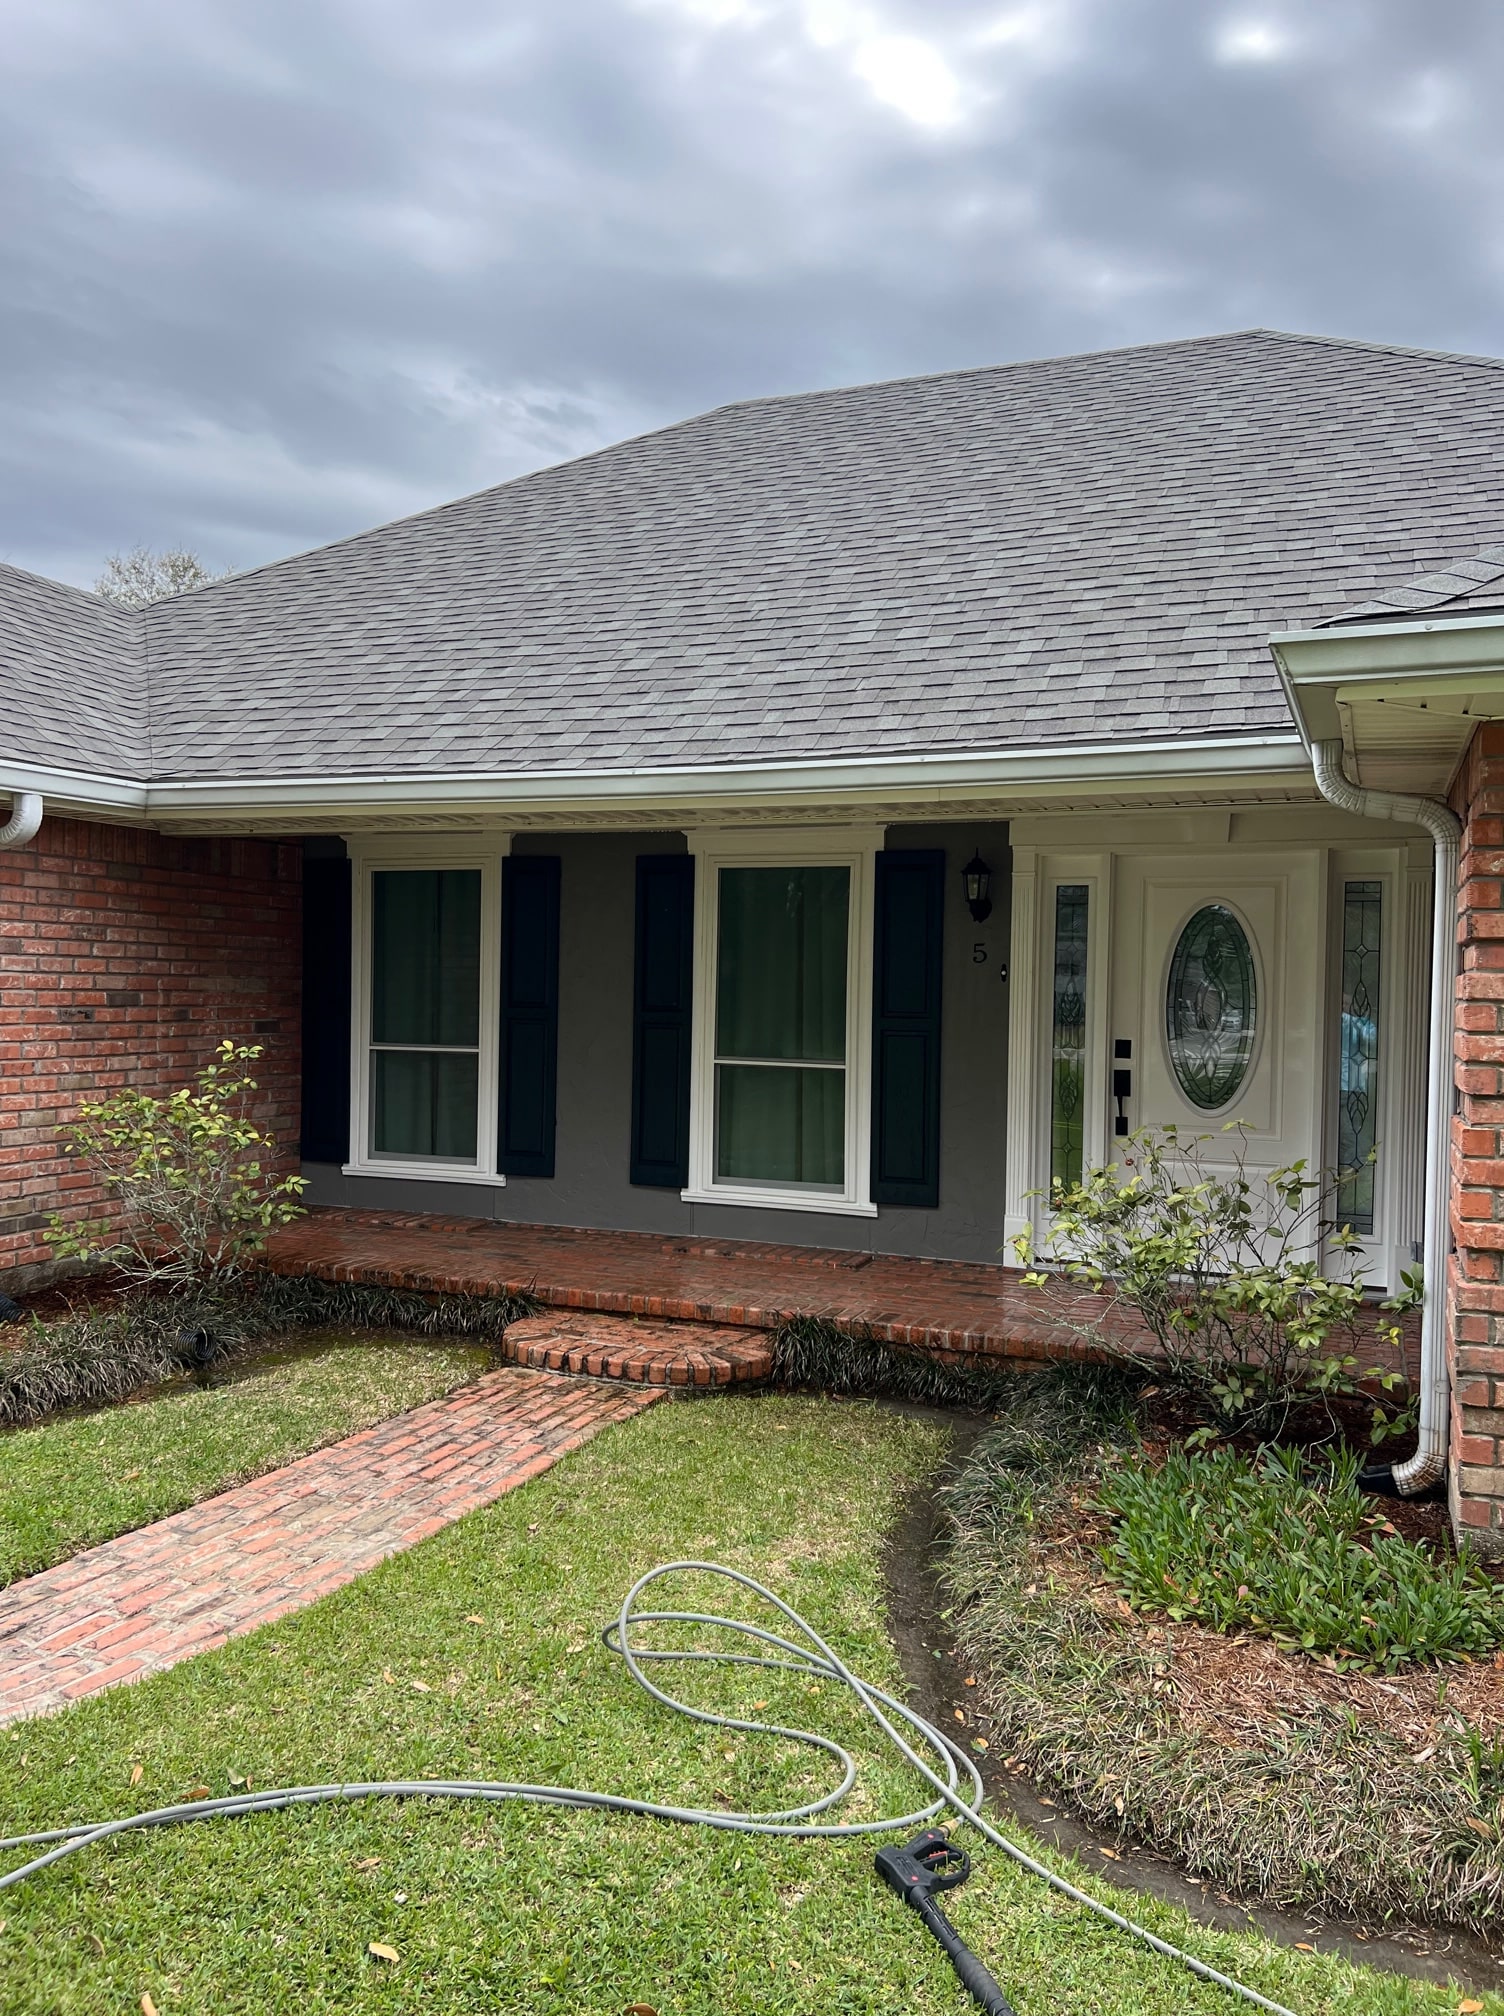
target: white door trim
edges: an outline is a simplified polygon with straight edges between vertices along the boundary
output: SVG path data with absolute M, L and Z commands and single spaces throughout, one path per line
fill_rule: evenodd
M 1113 1030 L 1109 1025 L 1121 932 L 1124 870 L 1147 857 L 1177 858 L 1215 882 L 1219 865 L 1227 871 L 1229 901 L 1238 909 L 1237 883 L 1286 853 L 1318 862 L 1314 920 L 1320 946 L 1309 1124 L 1287 1113 L 1285 1128 L 1296 1125 L 1312 1167 L 1331 1167 L 1335 1153 L 1337 1083 L 1334 1024 L 1344 880 L 1366 878 L 1384 881 L 1380 1051 L 1381 1152 L 1374 1238 L 1365 1242 L 1364 1268 L 1374 1285 L 1393 1290 L 1419 1233 L 1426 975 L 1431 889 L 1429 869 L 1407 842 L 1378 848 L 1361 844 L 1368 833 L 1351 822 L 1339 825 L 1319 812 L 1290 814 L 1277 838 L 1267 822 L 1243 840 L 1232 838 L 1226 813 L 1217 824 L 1207 813 L 1032 818 L 1016 825 L 1013 870 L 1005 1234 L 1010 1242 L 1030 1226 L 1037 1246 L 1048 1223 L 1046 1203 L 1050 1153 L 1054 890 L 1061 882 L 1086 881 L 1092 890 L 1088 946 L 1088 1055 L 1085 1163 L 1113 1160 L 1111 1067 Z M 1288 1110 L 1290 1065 L 1281 1063 L 1280 1104 Z M 1137 1094 L 1146 1060 L 1140 1053 L 1131 1060 Z M 1254 939 L 1262 980 L 1270 952 Z M 1283 1042 L 1286 1029 L 1265 1029 L 1260 1047 L 1272 1036 Z M 1129 1110 L 1130 1125 L 1139 1123 L 1137 1099 Z M 1144 1029 L 1137 1048 L 1159 1033 Z M 1269 1002 L 1284 1017 L 1289 1007 Z

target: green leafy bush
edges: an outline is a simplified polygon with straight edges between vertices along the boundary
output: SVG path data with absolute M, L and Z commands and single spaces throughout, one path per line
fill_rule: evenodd
M 1224 1631 L 1248 1630 L 1270 1637 L 1283 1648 L 1331 1657 L 1339 1666 L 1381 1671 L 1415 1661 L 1440 1661 L 1491 1654 L 1504 1639 L 1504 1594 L 1469 1553 L 1448 1558 L 1403 1538 L 1357 1486 L 1357 1457 L 1346 1451 L 1315 1474 L 1294 1450 L 1271 1450 L 1252 1461 L 1229 1448 L 1197 1455 L 1175 1447 L 1160 1466 L 1136 1459 L 1103 1478 L 1099 1500 L 1116 1525 L 1103 1556 L 1109 1575 L 1132 1605 Z
M 66 1152 L 94 1165 L 118 1209 L 118 1223 L 75 1226 L 54 1213 L 46 1238 L 60 1257 L 107 1262 L 138 1287 L 183 1292 L 235 1280 L 262 1246 L 268 1231 L 300 1214 L 301 1175 L 276 1178 L 265 1165 L 276 1144 L 248 1115 L 249 1096 L 258 1088 L 245 1068 L 261 1055 L 261 1047 L 225 1040 L 191 1085 L 160 1098 L 131 1088 L 81 1105 L 76 1121 L 63 1131 Z
M 1247 1174 L 1241 1125 L 1233 1122 L 1217 1137 L 1181 1135 L 1174 1127 L 1141 1130 L 1126 1140 L 1123 1163 L 1090 1170 L 1077 1185 L 1055 1187 L 1046 1249 L 1059 1263 L 1058 1281 L 1127 1307 L 1138 1323 L 1125 1331 L 1063 1312 L 1062 1321 L 1103 1352 L 1152 1368 L 1208 1411 L 1214 1424 L 1200 1436 L 1250 1431 L 1277 1439 L 1295 1408 L 1316 1404 L 1336 1431 L 1334 1399 L 1356 1399 L 1367 1388 L 1375 1441 L 1402 1432 L 1411 1420 L 1402 1374 L 1362 1361 L 1379 1343 L 1397 1356 L 1401 1339 L 1398 1317 L 1421 1299 L 1419 1274 L 1406 1274 L 1402 1294 L 1382 1305 L 1385 1319 L 1377 1321 L 1364 1282 L 1356 1271 L 1357 1242 L 1349 1229 L 1323 1223 L 1323 1198 L 1330 1186 L 1307 1174 L 1303 1161 L 1267 1174 Z M 1324 1273 L 1317 1257 L 1324 1243 L 1342 1262 L 1339 1279 Z M 1022 1260 L 1032 1257 L 1032 1233 L 1028 1229 L 1015 1244 Z M 1034 1272 L 1028 1279 L 1046 1286 L 1050 1277 Z

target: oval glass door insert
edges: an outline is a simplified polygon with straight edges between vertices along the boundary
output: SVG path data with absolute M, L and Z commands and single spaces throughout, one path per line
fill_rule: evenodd
M 1186 1098 L 1208 1112 L 1225 1106 L 1241 1088 L 1253 1056 L 1257 1020 L 1257 985 L 1252 949 L 1240 920 L 1226 905 L 1209 904 L 1196 911 L 1183 927 L 1170 960 L 1166 1001 L 1167 1042 L 1172 1069 Z

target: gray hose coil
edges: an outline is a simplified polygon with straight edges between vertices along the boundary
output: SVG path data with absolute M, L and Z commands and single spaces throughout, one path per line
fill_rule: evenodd
M 636 1683 L 670 1710 L 711 1726 L 783 1738 L 824 1752 L 841 1767 L 841 1783 L 807 1805 L 761 1815 L 682 1807 L 596 1791 L 504 1781 L 381 1781 L 282 1788 L 172 1805 L 102 1823 L 84 1824 L 0 1839 L 0 1849 L 41 1848 L 45 1851 L 0 1877 L 1 1892 L 71 1855 L 118 1834 L 148 1827 L 383 1796 L 511 1801 L 627 1813 L 746 1834 L 803 1838 L 839 1838 L 913 1830 L 949 1811 L 1042 1882 L 1166 1958 L 1274 2016 L 1294 2016 L 1290 2010 L 1161 1938 L 1069 1882 L 999 1832 L 981 1813 L 985 1790 L 973 1761 L 949 1736 L 895 1698 L 854 1674 L 809 1623 L 771 1591 L 735 1569 L 706 1561 L 679 1561 L 659 1565 L 640 1576 L 625 1595 L 617 1621 L 602 1634 L 606 1647 L 621 1656 Z M 858 1781 L 857 1763 L 839 1743 L 821 1733 L 724 1715 L 690 1705 L 659 1688 L 643 1670 L 647 1663 L 739 1664 L 818 1677 L 844 1685 L 936 1796 L 929 1804 L 908 1813 L 859 1823 L 822 1819 L 844 1800 Z M 687 1573 L 718 1575 L 767 1603 L 801 1634 L 803 1644 L 742 1620 L 693 1611 L 638 1609 L 641 1592 L 664 1577 Z M 653 1650 L 631 1642 L 636 1626 L 676 1623 L 755 1642 L 766 1651 Z M 895 1724 L 904 1725 L 936 1761 L 928 1762 Z

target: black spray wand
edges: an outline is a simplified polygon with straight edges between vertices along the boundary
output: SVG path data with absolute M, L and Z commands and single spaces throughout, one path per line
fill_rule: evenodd
M 970 1874 L 970 1857 L 941 1831 L 931 1829 L 915 1838 L 905 1848 L 885 1848 L 875 1855 L 875 1867 L 885 1882 L 914 1910 L 945 1951 L 963 1985 L 989 2016 L 1017 2016 L 993 1975 L 968 1948 L 935 1901 L 936 1894 L 962 1885 Z

